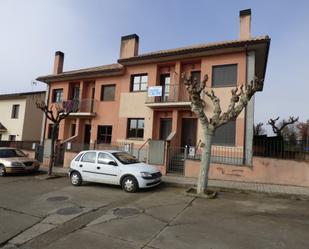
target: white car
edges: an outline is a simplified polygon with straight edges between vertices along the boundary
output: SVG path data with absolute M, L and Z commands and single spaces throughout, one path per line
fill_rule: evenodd
M 90 150 L 81 152 L 71 161 L 69 174 L 72 185 L 77 186 L 81 185 L 83 181 L 104 183 L 123 186 L 121 187 L 127 192 L 134 192 L 139 188 L 147 188 L 159 185 L 161 182 L 161 177 L 162 175 L 158 168 L 138 161 L 133 155 L 120 151 L 104 151 Z

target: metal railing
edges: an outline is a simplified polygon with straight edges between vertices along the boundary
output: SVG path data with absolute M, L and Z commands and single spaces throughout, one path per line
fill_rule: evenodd
M 175 102 L 189 102 L 190 100 L 189 95 L 184 85 L 176 84 L 169 84 L 171 85 L 166 85 L 161 87 L 161 96 L 151 97 L 148 96 L 148 93 L 146 99 L 146 103 L 156 103 Z M 156 86 L 159 87 L 161 86 Z
M 76 100 L 76 103 L 77 107 L 75 108 L 77 113 L 95 113 L 96 106 L 97 100 L 88 98 L 90 99 L 86 99 Z
M 254 138 L 253 153 L 254 156 L 266 157 L 275 158 L 297 160 L 309 161 L 309 144 L 307 140 L 285 141 L 279 137 L 272 137 L 260 136 Z

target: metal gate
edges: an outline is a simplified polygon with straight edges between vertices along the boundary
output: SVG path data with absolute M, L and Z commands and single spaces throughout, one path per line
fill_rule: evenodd
M 170 147 L 168 150 L 168 162 L 167 173 L 173 173 L 177 174 L 184 175 L 184 166 L 186 155 L 186 148 L 184 147 Z
M 45 145 L 36 144 L 35 149 L 35 160 L 36 158 L 39 162 L 43 162 L 44 146 Z
M 64 144 L 59 144 L 61 145 L 57 145 L 55 151 L 55 159 L 54 166 L 59 167 L 63 167 L 64 159 L 65 148 Z

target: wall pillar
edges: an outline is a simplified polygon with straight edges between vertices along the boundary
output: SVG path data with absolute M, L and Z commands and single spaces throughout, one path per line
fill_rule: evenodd
M 253 165 L 253 139 L 254 135 L 253 131 L 254 121 L 254 102 L 255 100 L 254 95 L 249 102 L 246 108 L 245 121 L 245 164 L 251 166 Z M 255 51 L 251 51 L 247 53 L 247 83 L 250 83 L 253 79 L 254 81 L 255 73 Z

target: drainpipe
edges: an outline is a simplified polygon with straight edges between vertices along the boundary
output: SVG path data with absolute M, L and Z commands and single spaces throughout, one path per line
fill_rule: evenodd
M 41 136 L 40 141 L 40 145 L 43 145 L 44 141 L 44 139 L 46 131 L 46 127 L 47 119 L 46 115 L 43 115 L 42 125 Z M 45 103 L 47 106 L 49 102 L 49 98 L 50 88 L 48 83 L 47 86 L 45 98 Z

